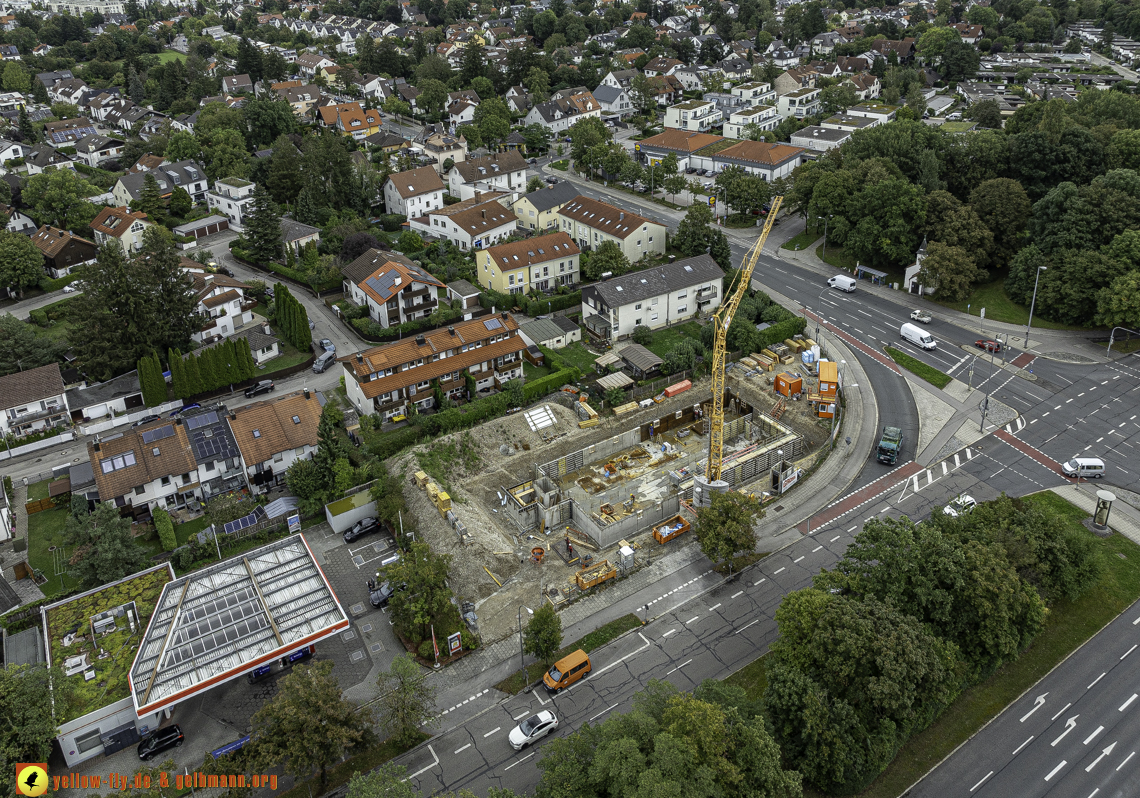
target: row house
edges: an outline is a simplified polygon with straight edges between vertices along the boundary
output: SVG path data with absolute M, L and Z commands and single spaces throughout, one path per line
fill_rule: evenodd
M 444 194 L 446 187 L 440 176 L 432 166 L 425 166 L 413 170 L 390 175 L 383 185 L 383 192 L 387 213 L 407 216 L 420 216 L 444 206 Z
M 427 317 L 438 308 L 441 295 L 446 293 L 446 285 L 400 254 L 370 249 L 341 270 L 344 276 L 344 292 L 356 305 L 368 308 L 369 318 L 384 327 L 390 327 Z
M 464 200 L 474 197 L 477 193 L 486 191 L 525 192 L 527 162 L 516 149 L 468 160 L 455 164 L 448 174 L 448 190 L 451 196 Z
M 559 232 L 495 246 L 479 251 L 476 256 L 476 270 L 480 285 L 505 294 L 524 294 L 533 291 L 550 292 L 559 286 L 573 286 L 579 282 L 579 259 L 581 251 L 566 232 Z
M 298 460 L 312 459 L 319 445 L 318 429 L 321 413 L 326 400 L 322 392 L 305 389 L 272 400 L 258 402 L 238 408 L 232 412 L 228 423 L 237 443 L 248 484 L 252 494 L 256 495 L 283 484 L 289 467 Z
M 524 194 L 518 197 L 511 206 L 519 221 L 519 226 L 526 229 L 544 231 L 558 228 L 559 224 L 557 213 L 560 209 L 577 197 L 579 192 L 573 183 L 562 181 L 542 189 Z
M 508 312 L 490 316 L 484 316 L 393 343 L 362 351 L 341 360 L 344 367 L 347 398 L 362 415 L 379 414 L 384 422 L 399 414 L 406 415 L 414 404 L 421 411 L 437 406 L 437 395 L 455 400 L 473 398 L 471 388 L 478 392 L 501 389 L 509 380 L 523 379 L 522 356 L 528 345 L 518 332 L 518 324 Z
M 629 211 L 625 211 L 607 203 L 580 195 L 559 210 L 560 230 L 566 233 L 583 250 L 595 249 L 607 240 L 616 243 L 630 263 L 634 263 L 647 254 L 665 254 L 666 225 L 651 221 Z
M 69 417 L 62 374 L 58 363 L 52 363 L 41 367 L 23 370 L 0 378 L 0 436 L 18 438 L 47 428 L 67 426 Z

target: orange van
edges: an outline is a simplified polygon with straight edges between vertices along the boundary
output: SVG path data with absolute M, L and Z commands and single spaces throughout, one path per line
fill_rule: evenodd
M 587 675 L 592 669 L 592 665 L 586 652 L 580 649 L 558 661 L 543 677 L 544 684 L 548 692 L 552 694 L 570 686 Z

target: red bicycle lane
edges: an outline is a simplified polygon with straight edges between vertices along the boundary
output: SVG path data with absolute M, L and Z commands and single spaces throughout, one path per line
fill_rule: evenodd
M 863 506 L 875 500 L 904 482 L 912 476 L 924 470 L 918 463 L 911 461 L 890 471 L 874 481 L 842 498 L 811 518 L 803 522 L 797 527 L 802 534 L 808 535 Z

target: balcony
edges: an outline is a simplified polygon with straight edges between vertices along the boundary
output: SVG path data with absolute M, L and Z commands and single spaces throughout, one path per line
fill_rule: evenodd
M 711 287 L 699 290 L 695 294 L 696 299 L 699 301 L 715 299 L 718 293 L 716 287 Z
M 405 303 L 402 307 L 402 313 L 406 315 L 416 314 L 422 312 L 432 312 L 438 305 L 438 299 L 432 298 L 419 304 Z

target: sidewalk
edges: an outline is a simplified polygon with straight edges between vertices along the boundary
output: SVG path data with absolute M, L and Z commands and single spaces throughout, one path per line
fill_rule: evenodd
M 11 507 L 14 518 L 13 539 L 0 546 L 0 565 L 4 578 L 16 593 L 20 600 L 21 605 L 44 599 L 44 594 L 31 578 L 18 580 L 15 576 L 15 564 L 26 559 L 27 550 L 17 553 L 14 548 L 14 541 L 19 540 L 28 541 L 28 517 L 24 509 L 28 499 L 28 490 L 21 480 L 13 480 L 14 498 Z
M 1095 514 L 1097 500 L 1096 493 L 1103 489 L 1115 494 L 1118 498 L 1113 503 L 1108 521 L 1108 527 L 1140 545 L 1140 511 L 1129 503 L 1130 499 L 1136 495 L 1126 491 L 1119 492 L 1111 486 L 1101 488 L 1098 484 L 1085 482 L 1080 484 L 1074 483 L 1052 488 L 1050 490 L 1088 513 L 1090 517 Z M 1129 497 L 1124 496 L 1128 493 Z

